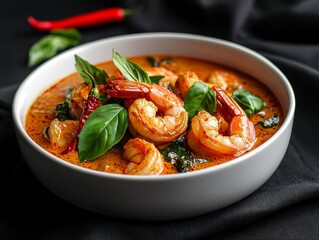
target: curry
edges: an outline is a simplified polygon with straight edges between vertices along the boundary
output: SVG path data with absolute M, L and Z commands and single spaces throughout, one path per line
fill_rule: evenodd
M 34 102 L 27 113 L 25 127 L 28 134 L 36 143 L 47 151 L 63 160 L 76 165 L 94 170 L 119 174 L 154 175 L 175 174 L 207 168 L 229 161 L 254 149 L 262 144 L 275 134 L 282 124 L 284 117 L 280 104 L 270 89 L 257 80 L 237 70 L 215 63 L 189 57 L 164 55 L 149 55 L 126 58 L 114 51 L 112 60 L 93 65 L 79 56 L 75 56 L 76 71 L 70 75 L 58 80 L 53 86 L 43 92 Z

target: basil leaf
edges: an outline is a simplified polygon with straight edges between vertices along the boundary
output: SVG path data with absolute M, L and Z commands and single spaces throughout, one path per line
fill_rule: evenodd
M 161 59 L 158 61 L 153 57 L 152 56 L 148 56 L 147 58 L 146 56 L 146 59 L 150 64 L 152 67 L 158 67 L 162 65 L 162 63 L 167 64 L 167 63 L 171 63 L 174 61 L 170 58 L 165 58 Z
M 154 83 L 159 84 L 160 80 L 165 77 L 161 75 L 157 75 L 159 76 L 150 76 L 150 79 L 152 83 Z
M 74 29 L 69 29 L 67 30 L 51 31 L 50 34 L 44 37 L 31 46 L 29 51 L 28 62 L 28 66 L 31 67 L 38 65 L 43 62 L 51 58 L 56 55 L 60 52 L 68 48 L 78 45 L 80 37 L 80 33 Z
M 85 83 L 90 84 L 92 81 L 87 74 L 83 73 L 86 72 L 90 73 L 95 81 L 95 84 L 104 84 L 106 83 L 106 79 L 109 77 L 107 73 L 103 70 L 102 70 L 91 64 L 87 61 L 75 54 L 75 62 L 76 62 L 75 66 L 77 71 L 80 75 L 82 79 L 83 79 Z
M 87 160 L 93 160 L 105 153 L 121 140 L 125 133 L 128 125 L 128 118 L 127 111 L 122 107 L 118 104 L 108 104 L 98 108 L 89 115 L 79 135 L 78 151 L 78 155 L 80 162 Z
M 163 156 L 166 161 L 169 162 L 174 165 L 178 172 L 186 172 L 192 167 L 194 158 L 191 152 L 187 151 L 185 145 L 186 147 L 186 141 L 184 136 L 181 136 L 172 142 L 166 147 L 165 148 L 160 150 L 160 152 Z
M 147 73 L 140 65 L 133 62 L 122 56 L 117 52 L 113 51 L 113 61 L 114 63 L 121 72 L 126 79 L 131 80 L 148 83 L 151 83 L 150 77 Z
M 182 173 L 183 172 L 187 172 L 194 164 L 208 162 L 208 160 L 195 158 L 193 154 L 189 151 L 187 149 L 185 136 L 180 136 L 180 137 L 173 141 L 166 147 L 160 150 L 160 152 L 163 156 L 165 160 L 165 161 L 169 162 L 174 165 L 178 172 Z
M 146 58 L 146 59 L 150 64 L 152 67 L 157 67 L 161 64 L 157 61 L 156 61 L 154 57 L 149 56 L 147 57 Z
M 265 128 L 269 128 L 274 127 L 274 126 L 279 124 L 280 122 L 280 117 L 276 115 L 274 115 L 269 118 L 263 121 L 259 121 L 256 125 L 257 125 L 261 126 Z
M 205 84 L 199 81 L 192 85 L 187 94 L 184 100 L 184 106 L 189 115 L 190 119 L 194 117 L 200 110 L 205 110 L 211 114 L 215 113 L 216 107 L 216 99 L 215 92 L 209 87 Z
M 66 37 L 66 38 L 70 39 L 79 40 L 81 36 L 80 32 L 78 30 L 74 29 L 56 29 L 51 31 L 51 34 L 58 36 Z
M 238 88 L 233 92 L 232 97 L 243 109 L 247 115 L 247 116 L 251 117 L 254 114 L 263 109 L 264 104 L 262 99 L 248 91 L 244 89 Z
M 56 112 L 56 119 L 57 117 L 59 121 L 63 121 L 68 119 L 72 119 L 72 118 L 69 112 L 69 108 L 70 100 L 71 96 L 72 88 L 68 88 L 65 93 L 65 100 L 64 102 L 57 105 L 56 106 L 55 110 Z

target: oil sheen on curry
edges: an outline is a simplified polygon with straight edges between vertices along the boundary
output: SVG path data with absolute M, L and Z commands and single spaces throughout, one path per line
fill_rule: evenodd
M 94 170 L 119 174 L 140 175 L 153 175 L 176 174 L 207 168 L 229 161 L 250 151 L 267 141 L 281 126 L 284 116 L 280 105 L 273 93 L 257 80 L 241 72 L 215 63 L 193 58 L 180 56 L 158 55 L 137 56 L 127 58 L 113 50 L 112 60 L 93 65 L 80 56 L 74 55 L 75 69 L 73 74 L 59 80 L 36 99 L 27 114 L 25 128 L 30 137 L 40 146 L 52 154 L 70 163 Z

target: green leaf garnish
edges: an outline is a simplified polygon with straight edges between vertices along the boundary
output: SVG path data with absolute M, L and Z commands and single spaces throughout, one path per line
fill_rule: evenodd
M 269 118 L 263 121 L 259 121 L 256 125 L 261 126 L 265 128 L 275 127 L 273 126 L 278 125 L 279 125 L 280 121 L 280 117 L 276 115 L 274 115 Z
M 28 67 L 32 67 L 38 65 L 43 62 L 53 57 L 62 51 L 68 48 L 78 45 L 81 36 L 79 32 L 75 29 L 69 29 L 63 30 L 59 30 L 51 31 L 50 34 L 44 37 L 32 45 L 29 51 L 28 62 Z
M 77 71 L 86 84 L 90 84 L 92 81 L 87 74 L 83 73 L 86 72 L 87 72 L 92 75 L 95 82 L 95 84 L 104 84 L 106 83 L 106 79 L 109 77 L 107 73 L 105 71 L 98 68 L 87 61 L 83 59 L 77 55 L 75 55 L 75 62 L 76 62 L 75 66 Z
M 114 63 L 121 72 L 126 79 L 136 81 L 148 83 L 151 83 L 150 77 L 147 73 L 140 65 L 133 62 L 122 56 L 117 52 L 113 51 L 113 61 Z
M 167 63 L 171 63 L 174 61 L 170 58 L 166 58 L 160 59 L 158 62 L 154 57 L 150 56 L 147 56 L 146 59 L 150 64 L 153 67 L 158 67 L 162 65 L 162 63 L 166 64 Z
M 50 32 L 50 33 L 54 35 L 64 37 L 70 39 L 79 40 L 81 36 L 80 32 L 78 30 L 74 29 L 55 29 Z
M 153 57 L 150 56 L 146 57 L 146 59 L 150 64 L 152 67 L 157 67 L 161 64 Z
M 161 75 L 158 76 L 150 76 L 150 79 L 152 83 L 160 84 L 159 83 L 159 81 L 163 78 L 165 77 Z
M 248 116 L 250 117 L 259 111 L 263 109 L 264 103 L 262 99 L 248 91 L 244 89 L 238 88 L 233 92 L 232 97 L 243 109 L 247 115 Z
M 57 117 L 59 121 L 63 121 L 71 118 L 69 111 L 70 97 L 72 89 L 73 88 L 70 88 L 66 90 L 65 95 L 65 100 L 64 102 L 57 105 L 55 109 L 56 113 L 56 119 Z
M 216 107 L 216 99 L 215 92 L 209 87 L 205 84 L 199 81 L 192 85 L 187 94 L 184 100 L 184 106 L 189 115 L 189 119 L 191 119 L 201 110 L 205 110 L 211 114 L 215 113 Z
M 79 135 L 78 151 L 78 155 L 80 162 L 87 160 L 93 160 L 105 153 L 121 140 L 125 133 L 128 125 L 128 117 L 127 112 L 124 108 L 117 104 L 108 104 L 98 108 L 90 114 L 85 123 Z
M 168 145 L 168 146 L 163 149 L 160 150 L 160 153 L 163 155 L 164 159 L 174 165 L 178 172 L 187 172 L 194 164 L 208 162 L 206 161 L 208 160 L 195 158 L 193 154 L 189 151 L 186 148 L 186 141 L 184 136 L 181 136 L 175 140 Z

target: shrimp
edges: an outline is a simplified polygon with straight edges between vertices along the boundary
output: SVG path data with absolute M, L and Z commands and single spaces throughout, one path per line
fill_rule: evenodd
M 219 131 L 219 123 L 217 118 L 204 110 L 202 110 L 191 120 L 191 127 L 187 137 L 188 146 L 197 153 L 211 154 L 219 156 L 223 155 L 238 156 L 246 152 L 251 149 L 256 141 L 256 137 L 254 125 L 249 119 L 245 113 L 238 104 L 221 89 L 217 87 L 212 87 L 216 94 L 217 102 L 217 111 L 228 124 L 228 136 L 222 135 Z
M 164 87 L 167 88 L 170 86 L 174 86 L 176 82 L 178 76 L 174 73 L 171 71 L 170 71 L 163 67 L 146 67 L 145 70 L 148 74 L 150 76 L 163 76 L 163 78 L 159 81 L 159 85 Z
M 231 91 L 233 89 L 237 88 L 239 85 L 236 76 L 226 72 L 222 70 L 216 70 L 212 72 L 211 73 L 208 78 L 204 80 L 200 79 L 196 73 L 190 71 L 179 74 L 175 84 L 174 87 L 174 91 L 178 94 L 184 99 L 186 96 L 188 91 L 193 84 L 199 81 L 203 82 L 204 83 L 211 88 L 215 87 L 215 86 L 225 90 L 227 89 Z
M 124 159 L 128 160 L 129 162 L 125 171 L 125 174 L 136 175 L 159 175 L 163 171 L 164 167 L 164 159 L 157 148 L 151 143 L 139 138 L 135 138 L 129 140 L 124 146 L 124 153 L 123 155 Z
M 129 128 L 134 136 L 139 136 L 155 144 L 164 144 L 172 141 L 185 132 L 188 126 L 188 114 L 184 107 L 183 101 L 173 93 L 157 84 L 150 84 L 126 80 L 114 80 L 112 81 L 108 81 L 107 86 L 107 93 L 109 97 L 126 98 L 132 98 L 136 100 L 128 107 L 128 113 L 130 121 Z
M 186 97 L 187 93 L 192 85 L 197 82 L 200 81 L 201 81 L 196 73 L 188 71 L 188 72 L 183 73 L 179 74 L 174 88 L 179 90 L 179 93 L 183 99 Z
M 212 86 L 217 86 L 222 89 L 225 90 L 228 88 L 234 89 L 239 87 L 239 84 L 236 76 L 226 71 L 220 69 L 216 69 L 218 70 L 213 71 L 206 80 L 205 82 L 209 85 Z
M 78 120 L 70 120 L 60 121 L 56 118 L 51 121 L 51 122 L 48 128 L 45 130 L 44 135 L 53 145 L 61 147 L 67 147 L 71 142 L 75 135 L 78 124 Z

